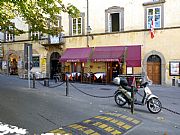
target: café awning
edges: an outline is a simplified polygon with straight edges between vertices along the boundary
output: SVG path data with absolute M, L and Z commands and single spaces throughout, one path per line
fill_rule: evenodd
M 120 60 L 122 55 L 124 52 L 124 47 L 116 46 L 109 46 L 105 47 L 95 47 L 93 52 L 91 60 L 94 62 L 98 62 L 102 61 L 106 62 L 104 61 L 119 61 L 119 58 Z
M 127 46 L 127 52 L 126 65 L 129 67 L 141 67 L 141 45 L 137 45 L 135 46 Z
M 92 48 L 67 48 L 64 53 L 59 60 L 61 62 L 87 62 L 89 58 L 92 51 Z
M 91 61 L 95 62 L 99 62 L 101 61 L 106 62 L 113 61 L 117 61 L 121 62 L 124 56 L 125 56 L 126 64 L 129 67 L 140 67 L 141 65 L 141 45 L 133 45 L 131 46 L 115 46 L 95 47 L 91 58 Z

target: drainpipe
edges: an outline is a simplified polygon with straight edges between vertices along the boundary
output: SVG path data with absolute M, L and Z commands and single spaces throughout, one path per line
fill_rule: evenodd
M 89 47 L 89 36 L 90 32 L 89 19 L 89 0 L 87 0 L 87 47 Z

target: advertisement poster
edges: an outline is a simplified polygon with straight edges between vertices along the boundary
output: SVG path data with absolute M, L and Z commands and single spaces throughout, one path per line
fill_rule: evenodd
M 7 61 L 2 61 L 2 69 L 7 69 Z
M 46 59 L 45 58 L 41 58 L 41 71 L 44 72 L 46 71 Z
M 170 64 L 170 76 L 180 76 L 180 62 L 170 62 L 169 66 Z
M 133 74 L 133 68 L 131 67 L 127 67 L 127 74 Z

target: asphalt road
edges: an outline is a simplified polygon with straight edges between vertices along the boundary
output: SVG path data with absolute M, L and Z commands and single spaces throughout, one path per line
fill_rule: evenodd
M 67 97 L 65 94 L 65 83 L 58 87 L 52 88 L 45 87 L 36 81 L 36 89 L 28 88 L 28 81 L 19 78 L 15 76 L 6 76 L 0 74 L 0 122 L 16 126 L 25 129 L 27 129 L 30 134 L 38 134 L 45 133 L 51 130 L 87 119 L 91 118 L 104 113 L 111 112 L 119 113 L 133 117 L 134 117 L 142 121 L 140 125 L 134 128 L 126 133 L 128 135 L 135 135 L 137 134 L 142 135 L 146 134 L 151 135 L 163 135 L 166 131 L 168 135 L 178 135 L 180 132 L 180 87 L 151 86 L 153 93 L 159 97 L 161 101 L 163 106 L 178 113 L 176 114 L 168 111 L 164 109 L 158 114 L 152 114 L 147 110 L 146 106 L 135 106 L 135 113 L 132 115 L 128 106 L 121 108 L 116 105 L 113 98 L 102 98 L 92 97 L 84 94 L 77 90 L 78 89 L 95 96 L 112 96 L 118 86 L 108 85 L 84 84 L 76 83 L 72 83 L 69 88 L 69 94 Z M 60 83 L 56 84 L 54 82 L 50 82 L 50 86 L 55 86 Z

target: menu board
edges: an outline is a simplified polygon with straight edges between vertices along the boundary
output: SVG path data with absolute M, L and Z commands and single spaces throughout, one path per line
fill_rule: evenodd
M 133 68 L 131 67 L 127 67 L 127 69 L 126 73 L 129 74 L 133 74 Z
M 171 61 L 170 63 L 169 61 L 169 66 L 170 76 L 180 76 L 180 62 L 178 61 Z

